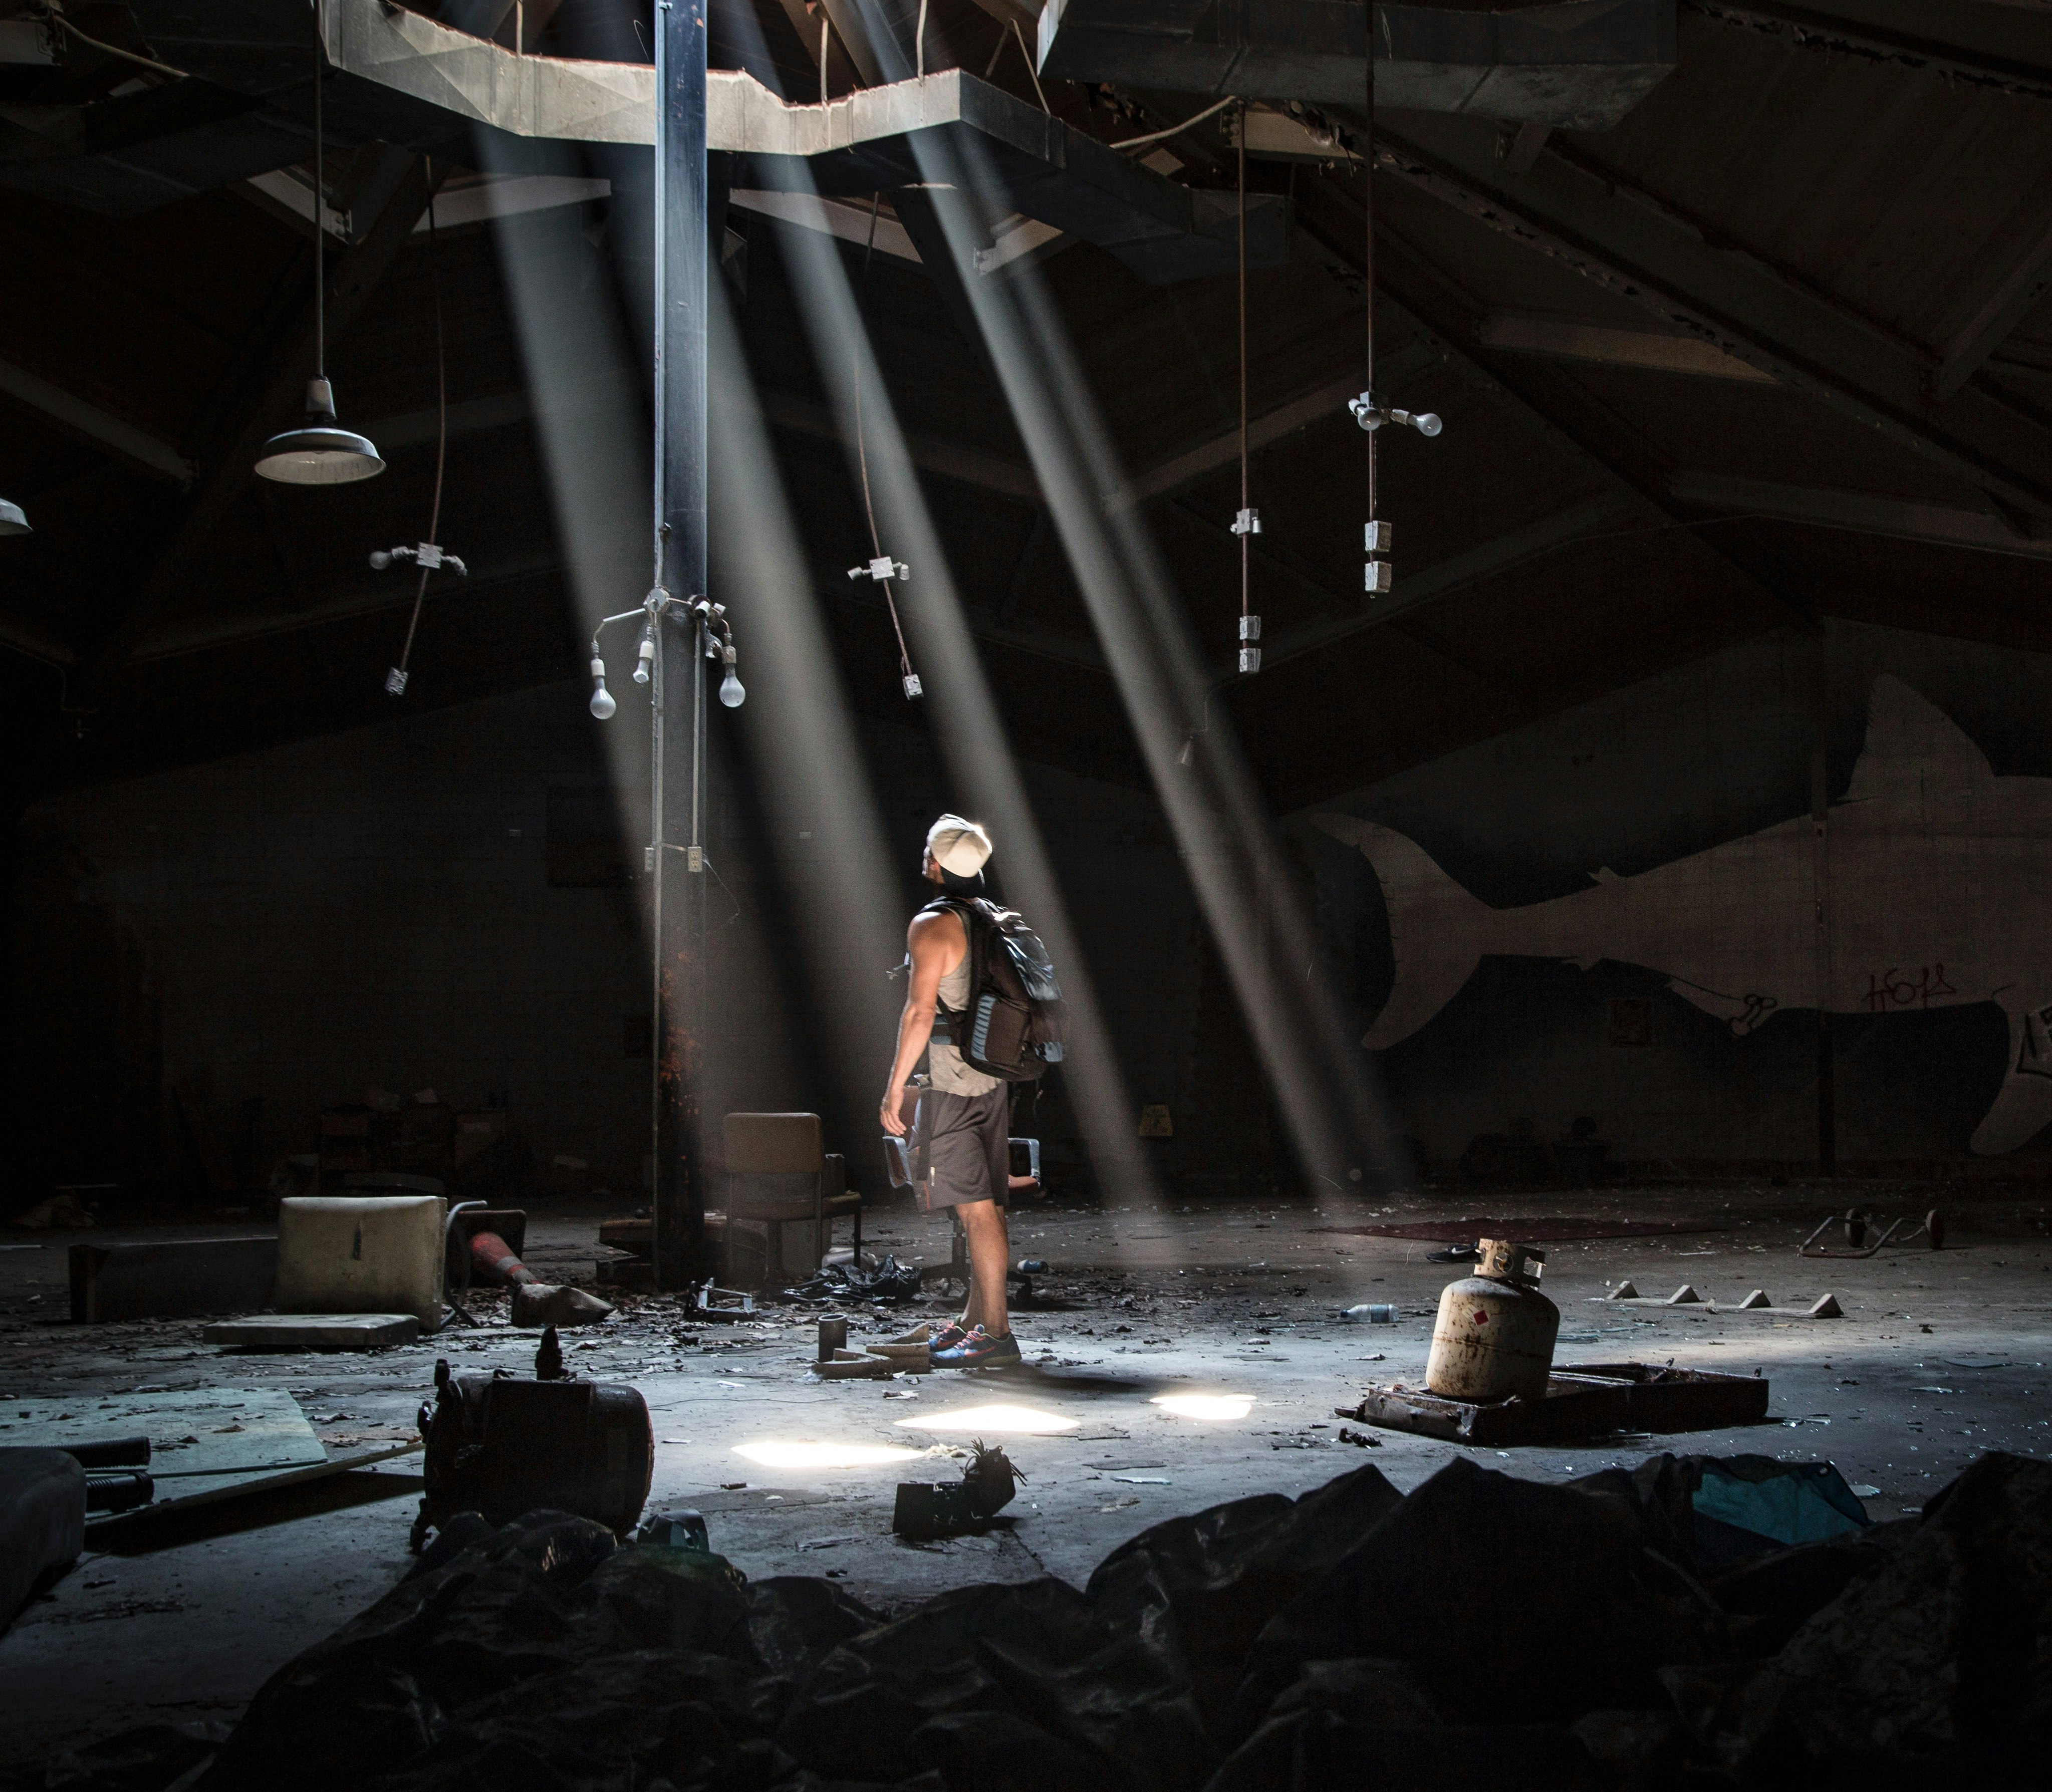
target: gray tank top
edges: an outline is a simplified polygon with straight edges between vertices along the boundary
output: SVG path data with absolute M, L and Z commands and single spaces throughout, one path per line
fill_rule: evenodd
M 929 1047 L 929 1070 L 933 1087 L 943 1092 L 963 1096 L 981 1095 L 1000 1086 L 1000 1080 L 969 1067 L 954 1044 L 935 1042 Z M 958 1013 L 967 1003 L 969 993 L 969 961 L 966 949 L 959 964 L 941 978 L 937 992 L 940 1007 Z

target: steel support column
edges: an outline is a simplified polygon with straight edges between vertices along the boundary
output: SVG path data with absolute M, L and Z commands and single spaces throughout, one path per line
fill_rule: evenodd
M 704 918 L 706 668 L 700 624 L 685 607 L 707 591 L 707 0 L 657 0 L 655 54 L 657 96 L 654 199 L 656 560 L 659 584 L 682 603 L 668 609 L 658 625 L 652 709 L 653 1122 L 655 1246 L 657 1286 L 678 1289 L 705 1276 L 703 1082 L 707 985 Z

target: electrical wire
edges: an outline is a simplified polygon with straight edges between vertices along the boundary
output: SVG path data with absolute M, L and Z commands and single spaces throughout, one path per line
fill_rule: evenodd
M 915 37 L 916 64 L 915 72 L 917 78 L 923 79 L 925 73 L 924 38 L 928 10 L 928 0 L 920 0 Z
M 316 38 L 314 75 L 315 154 L 311 171 L 312 178 L 315 258 L 316 341 L 316 380 L 325 381 L 325 337 L 324 212 L 325 209 L 323 105 L 325 53 L 324 11 L 323 0 L 315 0 L 314 13 Z
M 1363 143 L 1365 235 L 1364 278 L 1365 281 L 1366 391 L 1373 405 L 1375 389 L 1375 207 L 1373 186 L 1375 166 L 1374 139 L 1376 93 L 1374 41 L 1376 11 L 1375 0 L 1367 0 L 1367 24 L 1365 65 L 1365 125 Z M 1368 521 L 1371 525 L 1377 520 L 1377 444 L 1380 430 L 1368 432 Z
M 88 35 L 73 25 L 58 6 L 52 4 L 41 14 L 44 20 L 80 44 L 129 64 L 181 80 L 190 78 L 187 72 L 140 54 L 131 52 Z
M 1251 612 L 1251 549 L 1248 427 L 1247 312 L 1246 231 L 1247 173 L 1246 166 L 1246 106 L 1243 100 L 1240 108 L 1237 161 L 1238 218 L 1239 440 L 1240 482 L 1240 552 L 1242 640 L 1246 640 L 1245 623 Z
M 1018 43 L 1036 92 L 1044 114 L 1051 117 L 1051 112 L 1041 86 L 1032 54 L 1026 46 L 1019 23 L 1015 17 L 1010 22 L 1010 28 Z
M 863 417 L 862 343 L 859 335 L 852 355 L 854 397 L 854 418 L 862 495 L 875 558 L 883 558 L 867 472 Z M 870 267 L 872 258 L 881 198 L 880 190 L 874 194 L 863 261 L 855 299 L 858 328 L 863 325 L 863 309 Z M 916 677 L 891 589 L 891 580 L 879 581 L 899 649 L 902 678 L 909 682 Z
M 439 542 L 439 518 L 442 499 L 447 439 L 446 365 L 443 312 L 432 162 L 425 164 L 429 194 L 428 208 L 430 268 L 435 319 L 438 417 L 437 466 L 429 528 L 425 539 L 431 543 Z M 403 685 L 424 603 L 430 569 L 422 566 L 402 651 L 397 666 Z
M 1146 145 L 1180 135 L 1216 115 L 1228 107 L 1241 102 L 1237 96 L 1229 96 L 1212 106 L 1178 124 L 1145 135 L 1119 141 L 1107 146 L 1115 150 L 1124 151 Z

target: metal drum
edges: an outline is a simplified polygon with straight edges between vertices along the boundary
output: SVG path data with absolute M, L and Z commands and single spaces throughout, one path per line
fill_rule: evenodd
M 1439 1397 L 1481 1404 L 1517 1396 L 1537 1401 L 1545 1395 L 1559 1327 L 1559 1309 L 1534 1286 L 1545 1252 L 1502 1241 L 1483 1239 L 1475 1274 L 1449 1285 L 1441 1296 L 1427 1371 L 1427 1388 Z

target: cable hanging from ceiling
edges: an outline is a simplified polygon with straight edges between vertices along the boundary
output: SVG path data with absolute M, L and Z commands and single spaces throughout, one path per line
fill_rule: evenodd
M 1365 590 L 1370 599 L 1391 591 L 1393 577 L 1391 562 L 1382 557 L 1392 550 L 1392 525 L 1379 516 L 1377 447 L 1380 427 L 1391 423 L 1410 426 L 1429 438 L 1441 433 L 1440 417 L 1431 413 L 1415 413 L 1393 407 L 1375 388 L 1376 212 L 1375 208 L 1376 40 L 1379 28 L 1387 42 L 1388 21 L 1372 0 L 1366 0 L 1365 123 L 1360 158 L 1364 182 L 1364 276 L 1365 385 L 1363 390 L 1348 407 L 1369 437 L 1367 471 L 1367 519 L 1364 531 Z
M 338 423 L 331 385 L 325 374 L 325 274 L 326 196 L 323 98 L 326 72 L 324 0 L 315 0 L 313 71 L 314 155 L 311 166 L 315 250 L 315 369 L 307 390 L 305 421 L 300 427 L 281 432 L 268 440 L 254 470 L 260 476 L 280 483 L 312 485 L 349 483 L 382 474 L 386 466 L 368 438 L 342 428 Z
M 1261 618 L 1251 610 L 1251 538 L 1262 531 L 1259 512 L 1251 506 L 1248 420 L 1247 299 L 1246 227 L 1247 176 L 1246 135 L 1246 104 L 1242 101 L 1238 112 L 1237 151 L 1237 260 L 1239 507 L 1231 528 L 1239 545 L 1240 597 L 1238 669 L 1243 675 L 1259 672 L 1261 664 Z
M 872 548 L 872 557 L 865 563 L 848 569 L 851 581 L 869 578 L 880 589 L 896 639 L 900 662 L 901 683 L 907 701 L 923 696 L 922 682 L 913 667 L 891 587 L 910 581 L 910 568 L 882 550 L 867 471 L 863 414 L 863 307 L 881 200 L 880 191 L 873 195 L 864 258 L 856 299 L 856 335 L 852 347 L 854 425 L 861 491 Z
M 431 163 L 428 165 L 429 194 L 428 209 L 429 253 L 434 311 L 437 393 L 437 452 L 430 521 L 427 538 L 413 547 L 400 546 L 370 554 L 370 566 L 381 570 L 396 562 L 411 561 L 419 568 L 419 578 L 401 656 L 386 676 L 385 690 L 395 698 L 405 694 L 409 676 L 410 654 L 414 644 L 429 577 L 433 571 L 444 568 L 467 577 L 468 568 L 462 558 L 444 551 L 437 543 L 443 493 L 447 440 L 446 354 L 434 187 Z

